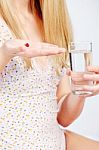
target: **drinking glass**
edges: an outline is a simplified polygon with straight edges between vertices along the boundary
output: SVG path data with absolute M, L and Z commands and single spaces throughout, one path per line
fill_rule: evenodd
M 88 72 L 87 67 L 91 65 L 92 65 L 92 42 L 87 42 L 87 41 L 85 42 L 71 42 L 68 46 L 69 50 L 70 64 L 72 72 L 72 76 L 73 75 L 75 79 L 79 80 L 80 81 L 72 80 L 71 78 L 71 86 L 72 92 L 76 95 L 83 95 L 92 94 L 92 92 L 86 91 L 82 89 L 84 88 L 81 88 L 85 85 L 91 85 L 92 87 L 93 83 L 92 81 L 85 81 L 81 79 L 83 79 L 83 75 L 86 74 L 84 73 L 91 74 L 91 72 Z

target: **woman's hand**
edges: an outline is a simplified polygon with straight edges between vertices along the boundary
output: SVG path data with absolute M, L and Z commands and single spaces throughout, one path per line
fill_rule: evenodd
M 93 96 L 99 94 L 99 67 L 97 66 L 98 67 L 94 66 L 88 66 L 88 68 L 87 68 L 89 73 L 83 73 L 81 74 L 72 72 L 69 68 L 67 71 L 67 75 L 70 76 L 71 76 L 71 78 L 72 82 L 76 84 L 81 86 L 81 90 L 88 91 L 88 92 L 92 92 L 92 94 L 88 94 L 87 97 Z
M 0 51 L 3 55 L 4 56 L 6 57 L 4 58 L 11 58 L 17 56 L 27 57 L 30 58 L 34 57 L 41 56 L 53 55 L 65 52 L 65 49 L 64 48 L 60 48 L 57 46 L 56 45 L 42 42 L 33 42 L 25 40 L 19 40 L 15 39 L 17 40 L 9 40 L 4 43 L 0 49 Z

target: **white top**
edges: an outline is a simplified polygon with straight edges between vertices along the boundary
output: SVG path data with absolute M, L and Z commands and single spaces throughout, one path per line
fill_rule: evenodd
M 40 69 L 34 58 L 32 59 L 33 69 L 27 69 L 24 67 L 24 63 L 23 59 L 17 56 L 18 57 L 14 57 L 0 74 L 0 150 L 65 150 L 65 141 L 64 134 L 63 130 L 60 129 L 58 124 L 57 121 L 57 108 L 56 91 L 59 80 L 58 76 L 56 74 L 55 70 L 49 60 L 51 59 L 48 59 L 48 63 L 46 71 Z M 1 46 L 4 41 L 11 39 L 13 39 L 13 37 L 10 30 L 3 20 L 0 20 L 0 44 Z

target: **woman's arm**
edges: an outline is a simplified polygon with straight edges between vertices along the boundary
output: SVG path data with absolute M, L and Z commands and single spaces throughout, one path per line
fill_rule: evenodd
M 0 72 L 4 67 L 7 63 L 8 63 L 10 59 L 16 56 L 27 57 L 27 58 L 31 58 L 39 56 L 45 56 L 58 54 L 63 53 L 66 51 L 65 48 L 61 48 L 55 45 L 47 43 L 41 42 L 35 42 L 37 43 L 27 40 L 13 39 L 15 40 L 8 40 L 4 43 L 2 45 L 0 48 Z
M 68 76 L 64 76 L 60 82 L 57 89 L 57 96 L 59 101 L 61 101 L 62 98 L 60 97 L 64 97 L 63 102 L 61 105 L 61 106 L 58 113 L 57 119 L 60 125 L 63 125 L 61 126 L 65 127 L 72 123 L 80 114 L 81 113 L 84 106 L 85 98 L 80 96 L 74 95 L 73 95 L 71 91 L 69 82 L 69 78 Z
M 78 75 L 75 79 L 75 73 L 74 73 L 69 70 L 68 69 L 67 73 L 68 76 L 67 76 L 65 75 L 61 81 L 59 85 L 57 90 L 57 94 L 58 100 L 62 101 L 61 100 L 64 95 L 63 103 L 61 105 L 60 109 L 58 113 L 57 119 L 60 124 L 65 127 L 67 126 L 75 120 L 80 114 L 81 113 L 84 106 L 85 98 L 90 97 L 94 95 L 95 95 L 99 94 L 99 67 L 97 66 L 90 66 L 86 69 L 90 72 L 92 72 L 92 74 L 83 74 L 82 78 L 80 77 L 79 79 L 79 73 Z M 69 76 L 71 76 L 72 80 L 73 81 L 77 83 L 78 84 L 82 82 L 83 83 L 87 85 L 81 85 L 82 90 L 89 91 L 87 92 L 91 92 L 93 93 L 85 96 L 74 95 L 71 91 L 69 80 L 69 79 L 68 75 Z M 91 85 L 87 84 L 90 82 L 92 82 L 95 84 Z

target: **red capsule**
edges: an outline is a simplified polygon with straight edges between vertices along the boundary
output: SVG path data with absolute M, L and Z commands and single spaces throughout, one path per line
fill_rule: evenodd
M 29 43 L 26 43 L 25 46 L 28 47 L 30 46 Z

